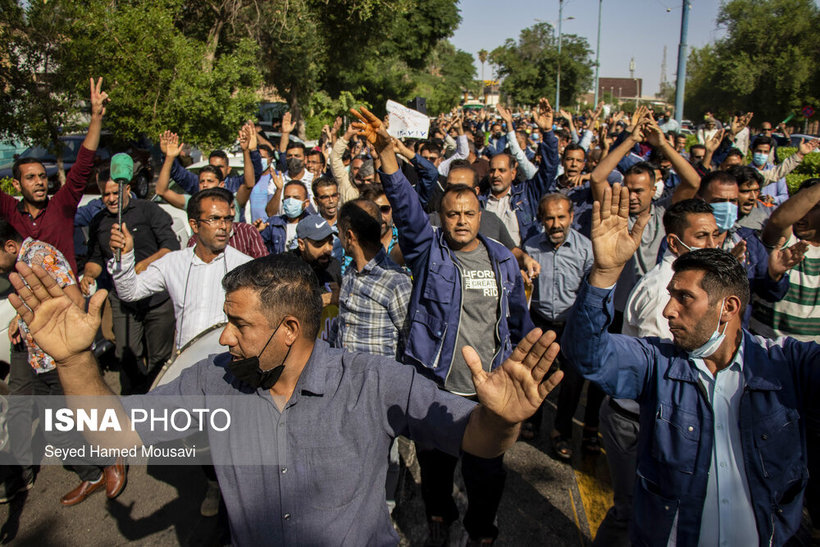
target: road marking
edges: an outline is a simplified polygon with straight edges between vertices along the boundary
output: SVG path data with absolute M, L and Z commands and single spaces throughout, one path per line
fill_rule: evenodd
M 572 488 L 567 488 L 570 498 L 571 504 L 576 525 L 576 530 L 578 531 L 579 541 L 579 545 L 584 546 L 584 540 L 576 507 L 576 504 L 572 492 Z

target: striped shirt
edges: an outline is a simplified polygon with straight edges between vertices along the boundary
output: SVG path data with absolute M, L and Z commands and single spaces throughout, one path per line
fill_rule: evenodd
M 342 347 L 350 351 L 367 353 L 386 356 L 397 359 L 400 349 L 400 342 L 405 336 L 405 322 L 412 286 L 411 278 L 404 270 L 389 259 L 385 250 L 381 249 L 378 254 L 365 265 L 361 272 L 350 266 L 344 275 L 340 289 L 339 300 L 339 312 L 335 335 L 331 335 L 331 343 L 336 347 Z
M 766 338 L 775 338 L 781 336 L 790 336 L 798 340 L 820 342 L 820 246 L 809 245 L 805 258 L 789 272 L 789 288 L 787 294 L 781 301 L 773 303 L 767 302 L 756 296 L 753 297 L 753 310 L 750 325 L 752 331 Z M 793 234 L 785 246 L 791 246 L 799 241 Z

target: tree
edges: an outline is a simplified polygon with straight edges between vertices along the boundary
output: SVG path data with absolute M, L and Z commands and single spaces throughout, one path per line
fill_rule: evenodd
M 489 60 L 498 67 L 497 72 L 502 81 L 501 90 L 510 103 L 528 105 L 537 103 L 538 99 L 544 96 L 551 97 L 555 95 L 558 60 L 557 41 L 553 28 L 550 24 L 541 22 L 522 30 L 517 43 L 511 39 L 507 39 L 503 45 L 490 52 Z M 590 57 L 592 52 L 585 38 L 572 34 L 563 34 L 562 38 L 561 65 L 561 93 L 567 104 L 572 104 L 576 96 L 586 90 L 591 84 L 593 62 Z
M 230 52 L 225 47 L 216 55 L 211 49 L 214 43 L 185 36 L 175 25 L 181 12 L 182 0 L 152 0 L 112 3 L 107 0 L 89 0 L 80 4 L 69 0 L 20 3 L 16 24 L 14 48 L 22 44 L 35 52 L 25 57 L 15 56 L 4 70 L 20 81 L 43 82 L 40 99 L 21 98 L 14 105 L 12 125 L 1 124 L 6 131 L 40 142 L 55 142 L 60 132 L 80 128 L 76 115 L 87 92 L 89 75 L 101 76 L 112 102 L 106 117 L 105 128 L 124 140 L 144 133 L 154 137 L 167 127 L 180 133 L 187 142 L 205 147 L 224 145 L 234 141 L 237 129 L 255 110 L 261 78 L 256 64 L 257 46 L 247 39 L 238 41 Z M 52 60 L 46 65 L 36 64 L 38 49 L 51 55 Z M 45 38 L 40 37 L 45 27 L 50 30 Z
M 756 119 L 777 122 L 806 104 L 820 106 L 820 67 L 817 63 L 820 39 L 816 30 L 820 24 L 820 10 L 812 0 L 730 0 L 722 5 L 716 22 L 726 28 L 725 37 L 700 49 L 693 49 L 689 57 L 686 90 L 686 114 L 694 119 L 710 109 L 725 118 L 736 110 L 753 111 Z
M 488 58 L 488 54 L 487 50 L 483 49 L 482 49 L 478 51 L 478 58 L 481 64 L 482 70 L 481 77 L 483 81 L 485 79 L 484 70 L 484 65 Z

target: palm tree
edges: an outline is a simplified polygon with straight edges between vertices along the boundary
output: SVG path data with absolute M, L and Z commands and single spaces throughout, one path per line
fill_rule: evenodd
M 488 56 L 488 52 L 484 49 L 482 49 L 478 51 L 478 58 L 481 63 L 482 67 L 482 83 L 484 79 L 484 65 L 487 60 Z

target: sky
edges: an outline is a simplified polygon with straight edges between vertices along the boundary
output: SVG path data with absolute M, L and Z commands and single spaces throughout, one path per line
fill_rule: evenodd
M 643 79 L 643 94 L 648 97 L 659 91 L 664 46 L 667 46 L 666 59 L 666 79 L 674 84 L 681 24 L 682 0 L 603 0 L 602 11 L 599 77 L 629 77 L 630 58 L 635 58 L 635 77 Z M 458 48 L 474 55 L 477 76 L 481 79 L 481 67 L 476 54 L 482 48 L 490 51 L 503 44 L 507 37 L 517 41 L 520 31 L 540 21 L 550 23 L 557 28 L 559 0 L 461 0 L 459 4 L 462 20 L 450 41 Z M 562 33 L 584 36 L 589 44 L 594 62 L 596 48 L 598 0 L 564 0 Z M 691 0 L 688 30 L 688 47 L 701 47 L 721 37 L 724 31 L 716 26 L 719 0 Z M 485 79 L 492 79 L 493 73 L 489 61 L 485 66 Z

